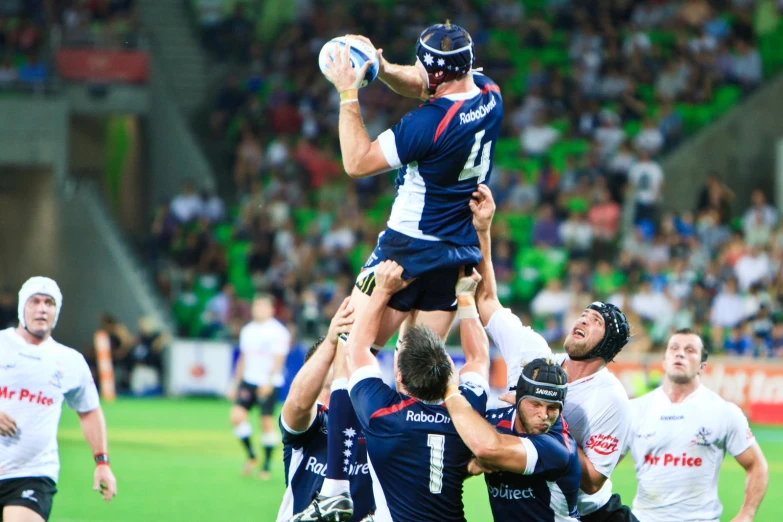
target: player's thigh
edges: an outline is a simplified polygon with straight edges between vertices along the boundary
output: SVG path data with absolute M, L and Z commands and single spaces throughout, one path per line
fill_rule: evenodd
M 384 346 L 392 336 L 400 327 L 403 322 L 410 313 L 409 311 L 400 311 L 387 307 L 384 312 L 376 339 L 374 344 L 378 346 Z M 367 307 L 371 296 L 362 292 L 358 287 L 354 286 L 351 297 L 351 304 L 354 308 L 356 315 L 361 314 Z
M 262 431 L 265 433 L 270 433 L 276 430 L 274 419 L 274 412 L 277 401 L 278 388 L 274 388 L 267 398 L 259 399 L 259 404 L 261 424 Z
M 415 324 L 426 326 L 432 330 L 444 340 L 446 339 L 456 316 L 456 311 L 416 311 Z
M 230 421 L 232 425 L 237 425 L 247 420 L 248 413 L 248 409 L 240 405 L 234 404 L 230 410 Z
M 18 505 L 7 505 L 3 508 L 2 515 L 2 522 L 45 522 L 46 519 L 29 507 Z

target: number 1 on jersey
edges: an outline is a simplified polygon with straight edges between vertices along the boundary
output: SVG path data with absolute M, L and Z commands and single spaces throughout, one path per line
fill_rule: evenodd
M 460 174 L 458 181 L 462 181 L 476 177 L 478 177 L 477 185 L 483 183 L 489 171 L 490 163 L 491 141 L 484 144 L 483 148 L 481 148 L 481 141 L 485 134 L 486 130 L 481 130 L 475 134 L 475 140 L 469 157 L 467 160 L 463 170 Z M 479 165 L 475 164 L 480 148 L 481 150 L 481 159 Z
M 445 445 L 445 435 L 428 434 L 428 446 L 430 449 L 430 492 L 434 494 L 439 494 L 442 492 L 443 478 L 443 468 Z

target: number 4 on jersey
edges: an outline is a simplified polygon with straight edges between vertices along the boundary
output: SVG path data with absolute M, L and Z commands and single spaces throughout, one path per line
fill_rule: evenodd
M 489 171 L 490 165 L 490 156 L 492 140 L 486 143 L 481 148 L 481 142 L 485 134 L 486 130 L 481 130 L 475 134 L 475 140 L 470 155 L 467 160 L 463 170 L 457 180 L 462 181 L 476 177 L 478 178 L 477 184 L 483 183 Z M 481 159 L 479 165 L 475 164 L 480 148 L 481 150 Z

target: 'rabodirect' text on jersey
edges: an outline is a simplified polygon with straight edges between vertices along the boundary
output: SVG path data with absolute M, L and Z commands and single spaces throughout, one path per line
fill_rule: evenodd
M 751 447 L 755 441 L 746 418 L 738 406 L 725 400 L 703 385 L 679 403 L 673 403 L 662 389 L 658 388 L 647 394 L 632 401 L 633 427 L 630 449 L 635 465 L 638 482 L 638 490 L 633 505 L 633 512 L 641 522 L 696 521 L 718 520 L 723 512 L 718 496 L 718 477 L 722 461 L 727 452 L 736 457 Z
M 581 477 L 581 469 L 575 440 L 568 432 L 568 425 L 561 416 L 546 434 L 531 437 L 516 432 L 514 428 L 517 413 L 515 407 L 507 407 L 487 411 L 486 418 L 500 433 L 521 437 L 527 451 L 527 468 L 524 474 L 507 472 L 497 472 L 485 475 L 489 498 L 494 520 L 509 522 L 575 522 L 579 520 L 577 501 Z
M 354 371 L 349 384 L 350 396 L 358 417 L 365 431 L 369 461 L 374 484 L 377 522 L 422 522 L 436 520 L 443 522 L 464 522 L 462 490 L 471 453 L 459 436 L 443 403 L 429 404 L 396 392 L 383 382 L 379 367 L 367 366 Z M 482 416 L 486 410 L 488 382 L 478 374 L 468 373 L 461 376 L 460 392 Z
M 0 410 L 8 415 L 17 423 L 17 435 L 0 437 L 0 479 L 28 477 L 48 477 L 57 482 L 59 472 L 59 461 L 57 439 L 57 431 L 64 401 L 77 412 L 84 413 L 97 409 L 100 405 L 98 393 L 88 366 L 82 354 L 55 341 L 51 337 L 39 345 L 28 344 L 13 328 L 0 331 Z
M 488 78 L 478 73 L 472 73 L 476 88 L 471 92 L 444 96 L 430 100 L 403 117 L 399 123 L 378 137 L 385 158 L 392 168 L 399 168 L 397 180 L 397 193 L 387 227 L 410 237 L 434 241 L 446 241 L 458 245 L 478 246 L 478 239 L 472 223 L 472 214 L 467 204 L 478 184 L 488 181 L 492 170 L 492 159 L 503 116 L 503 103 L 499 87 Z
M 317 414 L 309 428 L 303 432 L 296 432 L 286 425 L 280 416 L 280 429 L 283 436 L 286 491 L 278 513 L 277 522 L 288 522 L 293 515 L 302 511 L 308 506 L 319 492 L 326 474 L 327 464 L 327 422 L 328 408 L 319 404 Z M 342 435 L 351 444 L 353 451 L 349 470 L 351 495 L 354 502 L 354 515 L 351 521 L 360 521 L 373 511 L 374 507 L 372 479 L 370 475 L 364 434 L 360 428 Z

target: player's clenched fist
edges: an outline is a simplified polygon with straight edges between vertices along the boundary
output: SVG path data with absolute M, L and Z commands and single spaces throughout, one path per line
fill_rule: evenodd
M 380 291 L 385 292 L 391 295 L 405 288 L 412 283 L 414 279 L 402 280 L 402 274 L 405 268 L 393 261 L 387 260 L 379 264 L 375 272 L 375 281 L 376 285 L 374 291 Z
M 0 435 L 5 436 L 12 436 L 16 435 L 17 431 L 17 426 L 15 420 L 13 419 L 7 414 L 3 412 L 0 412 Z
M 476 230 L 480 232 L 489 230 L 496 207 L 491 191 L 485 184 L 479 184 L 476 191 L 472 195 L 473 199 L 468 203 L 473 214 L 473 223 Z

